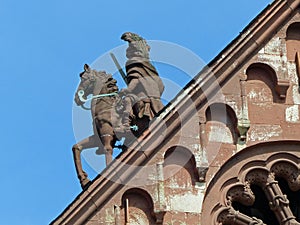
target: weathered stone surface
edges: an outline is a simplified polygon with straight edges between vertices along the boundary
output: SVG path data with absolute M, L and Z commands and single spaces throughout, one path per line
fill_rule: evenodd
M 299 199 L 300 181 L 300 144 L 299 137 L 300 129 L 299 106 L 300 102 L 299 85 L 299 76 L 293 51 L 291 47 L 298 49 L 299 40 L 292 35 L 288 41 L 287 34 L 288 30 L 293 23 L 300 23 L 300 0 L 289 0 L 285 1 L 275 0 L 217 59 L 210 63 L 213 74 L 199 74 L 209 80 L 212 75 L 215 82 L 210 82 L 205 94 L 200 92 L 197 80 L 189 86 L 176 103 L 178 108 L 167 107 L 146 134 L 118 158 L 114 171 L 124 183 L 118 185 L 105 182 L 106 171 L 87 191 L 92 194 L 97 189 L 93 199 L 97 204 L 97 209 L 88 214 L 83 213 L 87 210 L 83 205 L 80 218 L 86 215 L 86 221 L 76 224 L 110 224 L 119 225 L 124 224 L 205 225 L 224 224 L 299 224 L 300 216 L 295 209 L 300 206 L 294 199 Z M 62 218 L 73 218 L 80 213 L 75 206 Z M 195 105 L 186 107 L 185 98 L 193 99 Z M 196 113 L 189 117 L 183 113 L 197 109 Z M 218 92 L 218 96 L 207 100 L 207 95 Z M 127 162 L 139 169 L 125 168 Z M 97 200 L 106 193 L 108 197 L 98 203 Z M 77 206 L 86 204 L 81 200 L 73 204 Z M 52 224 L 72 224 L 55 222 Z M 123 202 L 128 199 L 128 206 Z M 297 197 L 291 198 L 291 193 Z M 133 176 L 126 177 L 127 173 Z

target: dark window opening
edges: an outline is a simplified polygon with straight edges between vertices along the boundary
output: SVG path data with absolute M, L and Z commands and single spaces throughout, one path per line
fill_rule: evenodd
M 269 206 L 269 202 L 265 195 L 263 191 L 259 186 L 255 185 L 251 185 L 251 189 L 253 192 L 255 196 L 255 201 L 253 205 L 251 206 L 245 206 L 238 202 L 233 202 L 233 208 L 238 211 L 250 217 L 255 217 L 262 220 L 265 224 L 276 225 L 280 225 L 277 220 L 275 215 Z
M 281 178 L 276 178 L 283 194 L 287 195 L 287 199 L 289 200 L 289 205 L 291 210 L 293 214 L 296 218 L 297 221 L 300 222 L 300 190 L 296 191 L 294 191 L 290 190 L 287 181 Z

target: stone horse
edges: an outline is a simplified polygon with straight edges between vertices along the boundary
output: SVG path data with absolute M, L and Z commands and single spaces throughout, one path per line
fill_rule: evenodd
M 125 32 L 120 38 L 129 43 L 126 53 L 127 60 L 126 65 L 126 74 L 124 79 L 128 86 L 119 92 L 116 81 L 111 75 L 107 74 L 103 71 L 97 71 L 92 69 L 87 65 L 84 66 L 84 71 L 80 74 L 81 82 L 76 92 L 75 99 L 76 104 L 82 106 L 91 93 L 94 97 L 91 102 L 91 110 L 93 121 L 94 134 L 78 143 L 73 146 L 73 156 L 78 177 L 83 188 L 87 186 L 90 181 L 82 168 L 80 154 L 83 149 L 98 147 L 97 154 L 105 154 L 107 166 L 112 160 L 112 155 L 114 146 L 119 137 L 125 137 L 125 148 L 136 137 L 140 135 L 148 126 L 151 119 L 155 117 L 163 107 L 161 100 L 161 96 L 164 89 L 164 86 L 155 67 L 151 64 L 149 56 L 150 47 L 147 43 L 145 39 L 136 34 L 129 32 Z M 132 124 L 138 126 L 138 131 L 131 131 Z
M 106 160 L 106 165 L 108 165 L 112 160 L 113 149 L 117 140 L 121 137 L 125 137 L 125 141 L 124 146 L 127 146 L 127 143 L 131 140 L 128 137 L 132 136 L 132 133 L 125 129 L 122 124 L 122 114 L 120 113 L 122 110 L 122 99 L 118 94 L 118 86 L 116 85 L 117 81 L 112 76 L 103 71 L 98 71 L 91 69 L 86 63 L 84 66 L 84 71 L 80 75 L 81 81 L 75 95 L 75 103 L 79 106 L 83 106 L 88 96 L 92 94 L 93 96 L 91 102 L 91 112 L 93 120 L 93 126 L 94 134 L 84 139 L 73 146 L 73 157 L 78 178 L 81 184 L 82 188 L 86 187 L 90 182 L 86 173 L 82 168 L 81 159 L 80 155 L 83 150 L 98 147 L 95 154 L 105 154 Z M 126 136 L 126 133 L 130 133 L 130 135 Z M 139 135 L 137 131 L 135 135 Z

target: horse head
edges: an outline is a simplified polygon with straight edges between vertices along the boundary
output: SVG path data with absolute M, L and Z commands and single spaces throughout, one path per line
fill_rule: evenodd
M 89 65 L 85 64 L 84 67 L 84 71 L 80 73 L 80 78 L 81 80 L 76 92 L 74 102 L 79 106 L 83 105 L 86 102 L 82 100 L 87 98 L 87 96 L 92 95 L 90 94 L 95 95 L 105 93 L 117 92 L 118 88 L 116 84 L 117 83 L 115 79 L 113 78 L 111 74 L 108 74 L 104 71 L 97 71 L 91 68 L 90 67 Z

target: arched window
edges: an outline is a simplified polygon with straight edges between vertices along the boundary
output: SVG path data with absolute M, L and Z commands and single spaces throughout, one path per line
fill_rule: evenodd
M 300 160 L 299 156 L 300 142 L 273 142 L 255 145 L 245 149 L 230 159 L 220 170 L 209 185 L 203 205 L 203 215 L 202 220 L 203 224 L 212 225 L 218 224 L 223 225 L 227 225 L 270 224 L 274 225 L 289 224 L 300 225 L 300 169 Z
M 299 81 L 298 81 L 300 85 L 300 23 L 298 22 L 297 22 L 290 25 L 287 30 L 286 37 L 287 56 L 288 60 L 296 63 L 296 68 L 297 74 Z
M 211 164 L 218 163 L 217 156 L 219 155 L 219 151 L 222 150 L 221 154 L 222 154 L 224 161 L 226 156 L 232 155 L 236 150 L 236 146 L 239 135 L 239 131 L 237 129 L 237 118 L 235 113 L 233 109 L 229 106 L 223 103 L 213 103 L 207 108 L 205 112 L 206 120 L 206 124 L 205 126 L 207 143 L 205 147 L 207 156 L 208 163 Z
M 251 65 L 250 65 L 246 72 L 247 76 L 247 83 L 246 87 L 247 95 L 249 101 L 247 101 L 253 104 L 251 105 L 255 105 L 258 106 L 263 103 L 267 103 L 278 102 L 280 93 L 276 92 L 278 82 L 276 74 L 274 70 L 269 65 L 261 63 L 255 63 Z M 250 120 L 251 122 L 251 117 Z
M 124 219 L 125 223 L 121 223 L 123 224 L 138 225 L 142 224 L 145 225 L 155 225 L 156 223 L 155 217 L 153 211 L 153 202 L 151 196 L 145 191 L 141 189 L 137 188 L 133 188 L 128 190 L 123 194 L 122 198 L 123 208 L 122 212 L 122 216 Z
M 207 108 L 206 113 L 207 129 L 208 137 L 208 141 L 213 142 L 219 142 L 223 143 L 236 144 L 238 136 L 237 125 L 237 118 L 235 113 L 233 109 L 229 106 L 225 104 L 221 103 L 214 103 Z
M 193 216 L 201 212 L 201 205 L 198 203 L 202 201 L 203 195 L 201 195 L 200 190 L 197 183 L 199 180 L 198 171 L 197 173 L 195 158 L 193 154 L 187 149 L 183 147 L 179 146 L 175 146 L 166 151 L 164 158 L 163 168 L 164 184 L 164 199 L 166 203 L 167 207 L 170 211 L 174 211 L 181 212 L 180 216 L 184 216 L 188 220 L 195 217 Z M 170 221 L 173 217 L 172 213 L 166 212 L 165 219 L 163 224 L 167 224 L 167 221 Z
M 296 53 L 298 52 L 299 55 L 300 51 L 300 23 L 298 22 L 297 22 L 290 25 L 287 30 L 286 37 L 287 55 L 288 61 L 295 61 Z
M 169 188 L 176 187 L 181 189 L 185 188 L 190 189 L 199 179 L 197 172 L 195 159 L 192 153 L 188 150 L 180 146 L 176 146 L 167 150 L 164 156 L 164 173 L 165 185 L 171 187 Z

